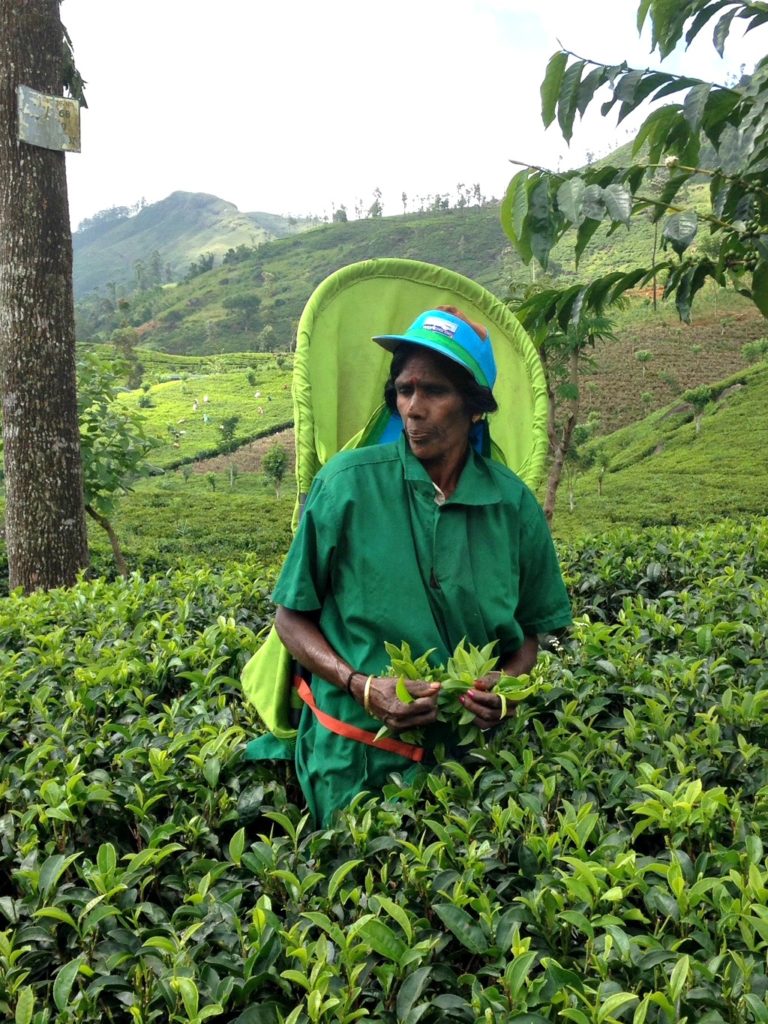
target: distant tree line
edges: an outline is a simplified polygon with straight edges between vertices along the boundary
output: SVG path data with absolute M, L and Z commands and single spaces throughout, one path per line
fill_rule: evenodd
M 463 183 L 457 183 L 455 193 L 428 193 L 410 197 L 403 190 L 400 197 L 403 214 L 412 213 L 427 213 L 454 210 L 460 210 L 472 207 L 479 208 L 499 201 L 494 197 L 487 197 L 483 192 L 480 184 L 467 185 Z M 357 199 L 354 206 L 354 219 L 369 219 L 383 216 L 382 190 L 377 186 L 373 191 L 371 203 L 367 206 L 362 198 Z M 346 204 L 341 204 L 337 207 L 332 203 L 331 221 L 335 223 L 346 223 L 350 218 Z M 325 216 L 321 219 L 327 222 L 329 217 Z M 316 219 L 313 214 L 308 219 Z
M 113 206 L 98 212 L 89 218 L 85 218 L 79 222 L 77 230 L 84 231 L 96 226 L 104 226 L 124 220 L 136 215 L 148 205 L 147 200 L 143 197 L 131 206 Z

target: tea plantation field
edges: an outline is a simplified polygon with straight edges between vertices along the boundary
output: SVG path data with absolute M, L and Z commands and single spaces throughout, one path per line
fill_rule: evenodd
M 756 519 L 697 528 L 634 529 L 571 545 L 562 552 L 577 617 L 572 634 L 543 657 L 537 671 L 540 689 L 499 732 L 462 762 L 444 762 L 406 786 L 396 778 L 381 796 L 362 795 L 328 830 L 316 831 L 299 805 L 291 770 L 242 763 L 243 744 L 259 727 L 239 694 L 238 676 L 270 618 L 271 572 L 255 561 L 115 582 L 82 582 L 75 590 L 0 601 L 0 872 L 0 1013 L 15 1024 L 81 1024 L 220 1021 L 229 1024 L 508 1022 L 743 1024 L 768 1020 L 768 861 L 762 840 L 768 826 L 768 651 L 768 525 Z

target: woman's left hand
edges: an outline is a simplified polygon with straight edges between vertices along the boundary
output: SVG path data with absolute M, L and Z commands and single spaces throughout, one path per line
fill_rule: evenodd
M 500 672 L 491 672 L 482 678 L 475 681 L 474 685 L 461 697 L 461 701 L 466 710 L 472 712 L 475 716 L 474 724 L 485 731 L 496 726 L 502 721 L 503 704 L 500 697 L 492 691 L 500 677 Z M 514 714 L 514 705 L 508 704 L 507 709 L 507 715 Z

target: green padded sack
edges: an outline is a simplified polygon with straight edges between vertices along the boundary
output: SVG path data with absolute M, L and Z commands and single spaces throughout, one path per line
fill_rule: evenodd
M 357 446 L 365 435 L 366 426 L 379 412 L 392 355 L 371 340 L 373 336 L 405 330 L 421 312 L 443 305 L 455 306 L 488 328 L 498 372 L 494 395 L 500 409 L 489 417 L 492 457 L 503 462 L 535 490 L 542 477 L 547 451 L 547 399 L 544 372 L 532 341 L 506 305 L 482 287 L 462 275 L 435 265 L 406 259 L 388 258 L 363 261 L 343 268 L 323 280 L 308 300 L 298 326 L 293 378 L 297 497 L 292 526 L 295 530 L 305 498 L 317 470 L 342 448 Z M 290 658 L 273 630 L 265 643 L 246 666 L 243 676 L 244 692 L 272 734 L 285 741 L 295 734 L 288 717 L 291 700 Z

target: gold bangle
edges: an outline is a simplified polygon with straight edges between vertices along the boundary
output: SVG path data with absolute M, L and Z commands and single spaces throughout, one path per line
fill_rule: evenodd
M 370 693 L 373 675 L 369 675 L 366 680 L 364 687 L 363 704 L 365 712 L 371 715 L 372 713 L 370 707 Z

